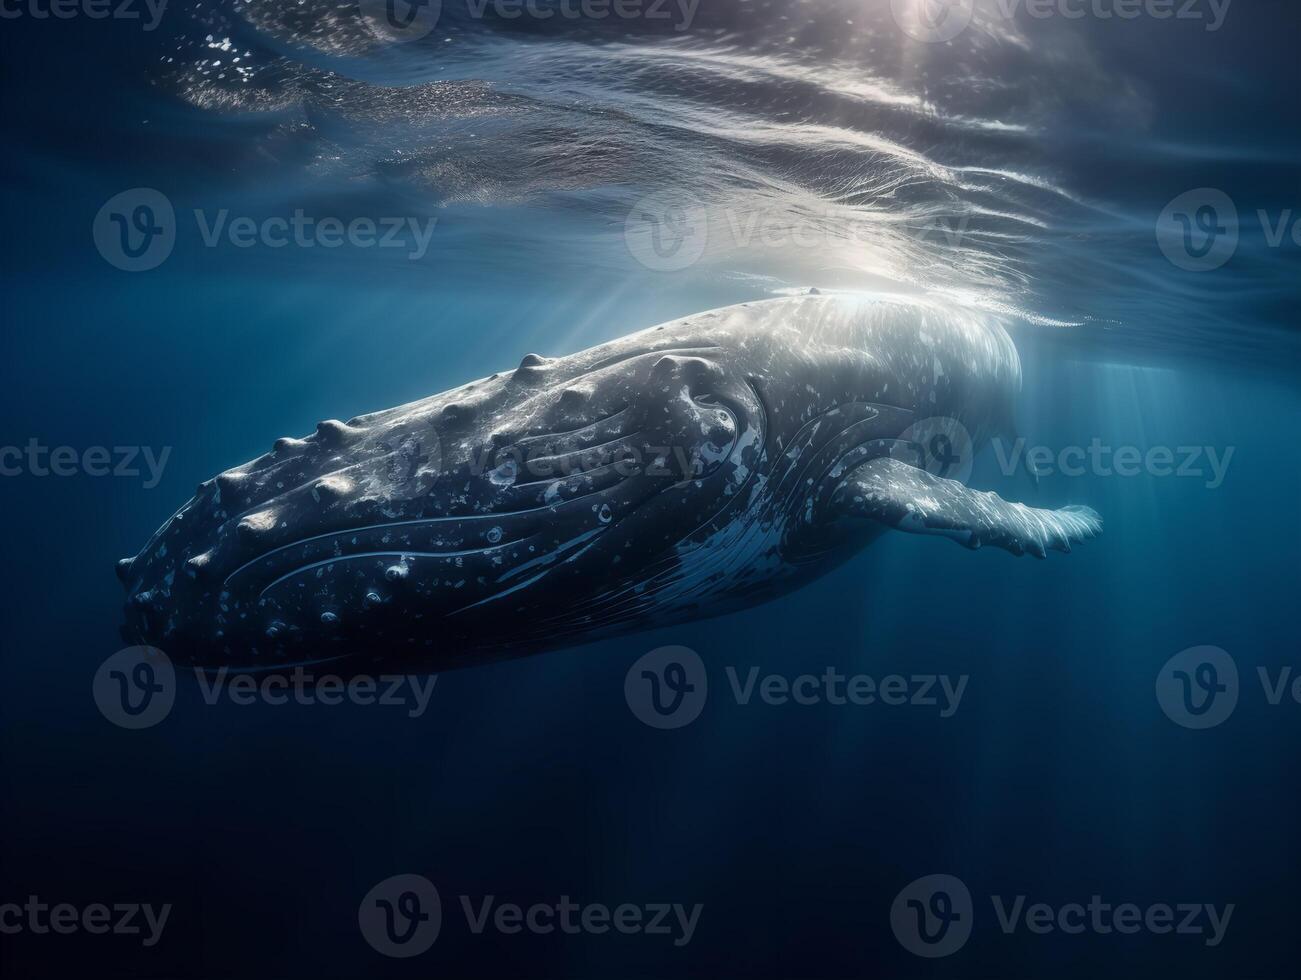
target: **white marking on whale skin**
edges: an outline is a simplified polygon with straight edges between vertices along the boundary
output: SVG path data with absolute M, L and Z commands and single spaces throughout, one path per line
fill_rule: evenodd
M 750 581 L 768 580 L 795 569 L 781 558 L 780 547 L 786 533 L 788 519 L 784 513 L 764 513 L 764 482 L 762 478 L 755 483 L 753 499 L 745 514 L 728 523 L 701 543 L 678 546 L 679 565 L 670 588 L 656 595 L 659 604 L 674 605 L 685 599 L 695 602 L 728 592 Z
M 557 567 L 572 562 L 596 544 L 597 540 L 589 540 L 597 537 L 606 531 L 607 527 L 597 527 L 559 546 L 555 550 L 508 571 L 498 578 L 496 582 L 501 583 L 513 575 L 530 567 L 535 567 L 540 563 L 550 564 L 566 550 L 587 541 L 579 550 L 552 567 L 546 567 L 536 574 L 501 592 L 497 593 L 458 609 L 449 614 L 450 617 L 501 599 L 521 590 L 538 581 Z
M 769 476 L 757 473 L 749 485 L 749 497 L 739 512 L 730 515 L 725 523 L 699 540 L 693 540 L 696 532 L 675 545 L 675 565 L 645 579 L 629 584 L 617 591 L 608 591 L 593 597 L 589 606 L 610 608 L 631 601 L 637 616 L 657 615 L 711 600 L 751 583 L 771 581 L 797 570 L 781 558 L 780 549 L 788 524 L 788 516 L 775 507 L 768 493 Z

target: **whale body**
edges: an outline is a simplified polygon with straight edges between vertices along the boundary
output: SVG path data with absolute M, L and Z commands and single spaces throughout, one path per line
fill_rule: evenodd
M 129 592 L 123 636 L 195 665 L 267 666 L 332 660 L 332 668 L 438 670 L 530 653 L 744 608 L 805 584 L 834 567 L 889 529 L 946 536 L 970 548 L 987 545 L 1039 557 L 1101 532 L 1101 519 L 1087 507 L 1039 510 L 971 489 L 927 466 L 915 433 L 941 431 L 946 443 L 966 438 L 971 452 L 1012 428 L 1012 402 L 1022 380 L 1016 348 L 1002 326 L 990 317 L 921 301 L 814 295 L 749 303 L 690 316 L 554 360 L 531 353 L 516 368 L 407 405 L 344 421 L 323 421 L 309 437 L 279 439 L 270 453 L 209 480 L 117 573 Z

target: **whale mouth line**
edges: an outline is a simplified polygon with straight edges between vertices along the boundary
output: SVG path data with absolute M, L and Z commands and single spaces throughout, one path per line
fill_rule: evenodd
M 481 548 L 441 552 L 404 549 L 395 549 L 361 552 L 336 556 L 311 562 L 298 566 L 276 578 L 260 591 L 258 599 L 263 599 L 273 588 L 310 570 L 356 560 L 380 558 L 404 561 L 409 558 L 428 558 L 437 559 L 460 558 L 478 555 L 484 555 L 497 551 L 502 551 L 530 540 L 537 535 L 530 536 Z
M 534 559 L 527 563 L 510 570 L 498 578 L 498 584 L 538 566 L 541 570 L 501 591 L 447 613 L 450 618 L 497 601 L 528 587 L 546 576 L 557 568 L 570 564 L 595 545 L 608 530 L 604 525 L 586 531 L 547 554 Z M 566 552 L 572 552 L 562 558 Z
M 223 587 L 228 589 L 237 578 L 249 572 L 255 565 L 295 548 L 346 536 L 383 530 L 445 526 L 455 524 L 480 524 L 490 521 L 505 520 L 557 512 L 563 506 L 576 503 L 608 490 L 608 487 L 558 501 L 520 510 L 435 517 L 362 525 L 332 531 L 295 540 L 273 548 L 245 562 L 228 574 L 223 581 Z M 468 549 L 461 552 L 466 555 L 490 550 L 493 545 L 480 549 Z M 417 549 L 392 549 L 390 553 L 414 554 Z M 332 560 L 345 560 L 353 555 L 343 554 L 334 556 Z
M 587 430 L 608 424 L 628 412 L 631 406 L 628 402 L 622 402 L 619 407 L 601 416 L 570 429 L 558 429 L 550 430 L 533 435 L 527 435 L 518 439 L 514 446 L 523 449 L 539 443 L 544 443 L 548 440 L 574 436 Z

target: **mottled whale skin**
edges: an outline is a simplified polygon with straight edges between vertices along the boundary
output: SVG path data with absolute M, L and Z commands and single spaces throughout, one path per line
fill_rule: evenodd
M 693 315 L 561 358 L 527 355 L 517 368 L 398 408 L 320 425 L 305 439 L 279 439 L 270 453 L 209 480 L 117 573 L 128 590 L 125 638 L 161 648 L 182 664 L 253 667 L 332 661 L 332 670 L 439 670 L 534 652 L 743 608 L 796 588 L 835 567 L 888 528 L 948 536 L 972 548 L 985 544 L 1039 556 L 1100 532 L 1100 519 L 1089 509 L 1035 510 L 927 473 L 896 452 L 899 435 L 923 418 L 944 417 L 962 423 L 976 448 L 1011 428 L 1013 397 L 1020 385 L 1020 360 L 1003 326 L 987 316 L 920 301 L 812 295 L 750 303 Z

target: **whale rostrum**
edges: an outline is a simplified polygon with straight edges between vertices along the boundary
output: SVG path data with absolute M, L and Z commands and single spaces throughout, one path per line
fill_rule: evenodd
M 407 405 L 350 419 L 322 421 L 308 437 L 278 439 L 269 453 L 208 480 L 117 573 L 128 591 L 124 636 L 196 665 L 281 665 L 329 660 L 358 671 L 380 665 L 427 671 L 480 663 L 745 608 L 802 585 L 846 560 L 887 529 L 946 536 L 972 548 L 984 545 L 1039 557 L 1101 532 L 1101 519 L 1089 508 L 1035 509 L 974 490 L 928 463 L 917 432 L 939 433 L 946 446 L 965 439 L 969 453 L 1012 428 L 1012 401 L 1020 385 L 1020 360 L 1003 326 L 986 315 L 901 299 L 813 295 L 755 302 L 694 315 L 561 358 L 528 353 L 516 368 Z

